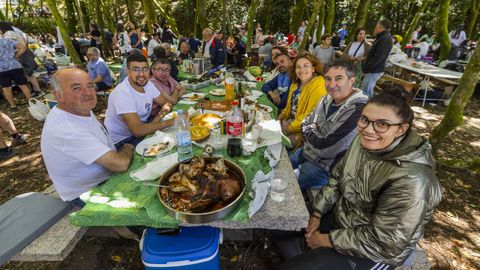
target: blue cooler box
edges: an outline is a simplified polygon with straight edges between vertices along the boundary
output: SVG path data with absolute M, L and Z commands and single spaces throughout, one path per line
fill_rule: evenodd
M 181 227 L 180 232 L 175 235 L 157 234 L 156 229 L 150 228 L 145 231 L 140 243 L 142 254 L 142 260 L 147 269 L 154 269 L 197 270 L 201 269 L 208 270 L 213 270 L 220 269 L 219 252 L 219 245 L 222 240 L 221 229 L 205 226 L 199 227 Z

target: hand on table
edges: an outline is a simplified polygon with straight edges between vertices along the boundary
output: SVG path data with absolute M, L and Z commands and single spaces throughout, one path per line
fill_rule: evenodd
M 291 133 L 290 129 L 290 125 L 287 120 L 281 120 L 281 125 L 282 133 L 285 135 L 287 135 Z
M 320 228 L 320 218 L 316 217 L 317 216 L 312 215 L 309 220 L 308 225 L 305 236 L 307 238 L 309 237 Z
M 268 94 L 272 99 L 272 100 L 276 105 L 280 104 L 281 100 L 280 96 L 276 93 L 273 91 L 269 91 Z

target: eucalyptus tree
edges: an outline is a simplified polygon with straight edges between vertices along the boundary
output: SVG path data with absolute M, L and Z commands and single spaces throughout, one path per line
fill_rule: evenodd
M 427 6 L 430 4 L 431 0 L 423 0 L 423 1 L 420 7 L 418 8 L 416 13 L 405 35 L 401 45 L 402 47 L 403 50 L 409 41 L 413 33 L 416 28 L 421 17 L 423 16 Z
M 446 59 L 451 47 L 451 43 L 448 31 L 448 20 L 449 12 L 450 0 L 439 0 L 439 11 L 437 25 L 436 27 L 437 31 L 437 37 L 440 44 L 440 55 L 439 60 L 442 61 Z

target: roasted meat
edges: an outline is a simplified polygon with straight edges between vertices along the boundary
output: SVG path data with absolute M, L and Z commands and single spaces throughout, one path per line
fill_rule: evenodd
M 230 174 L 224 162 L 223 158 L 212 163 L 208 163 L 202 158 L 194 157 L 191 162 L 179 165 L 178 172 L 173 173 L 166 182 L 170 188 L 161 188 L 160 194 L 166 204 L 177 210 L 184 212 L 199 212 L 210 211 L 214 209 L 219 209 L 231 202 L 241 193 L 242 187 L 241 183 L 234 174 Z

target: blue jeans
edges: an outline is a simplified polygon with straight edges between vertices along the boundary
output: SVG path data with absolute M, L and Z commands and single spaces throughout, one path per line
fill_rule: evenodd
M 363 91 L 363 93 L 369 97 L 372 97 L 373 95 L 374 85 L 375 87 L 376 81 L 383 75 L 383 71 L 382 73 L 365 73 L 364 76 L 362 83 L 361 88 Z
M 299 168 L 300 173 L 298 179 L 300 187 L 303 190 L 310 188 L 316 189 L 320 189 L 328 183 L 329 172 L 319 167 L 310 161 L 305 159 L 303 155 L 303 146 L 291 154 L 289 156 L 291 162 L 294 169 Z

